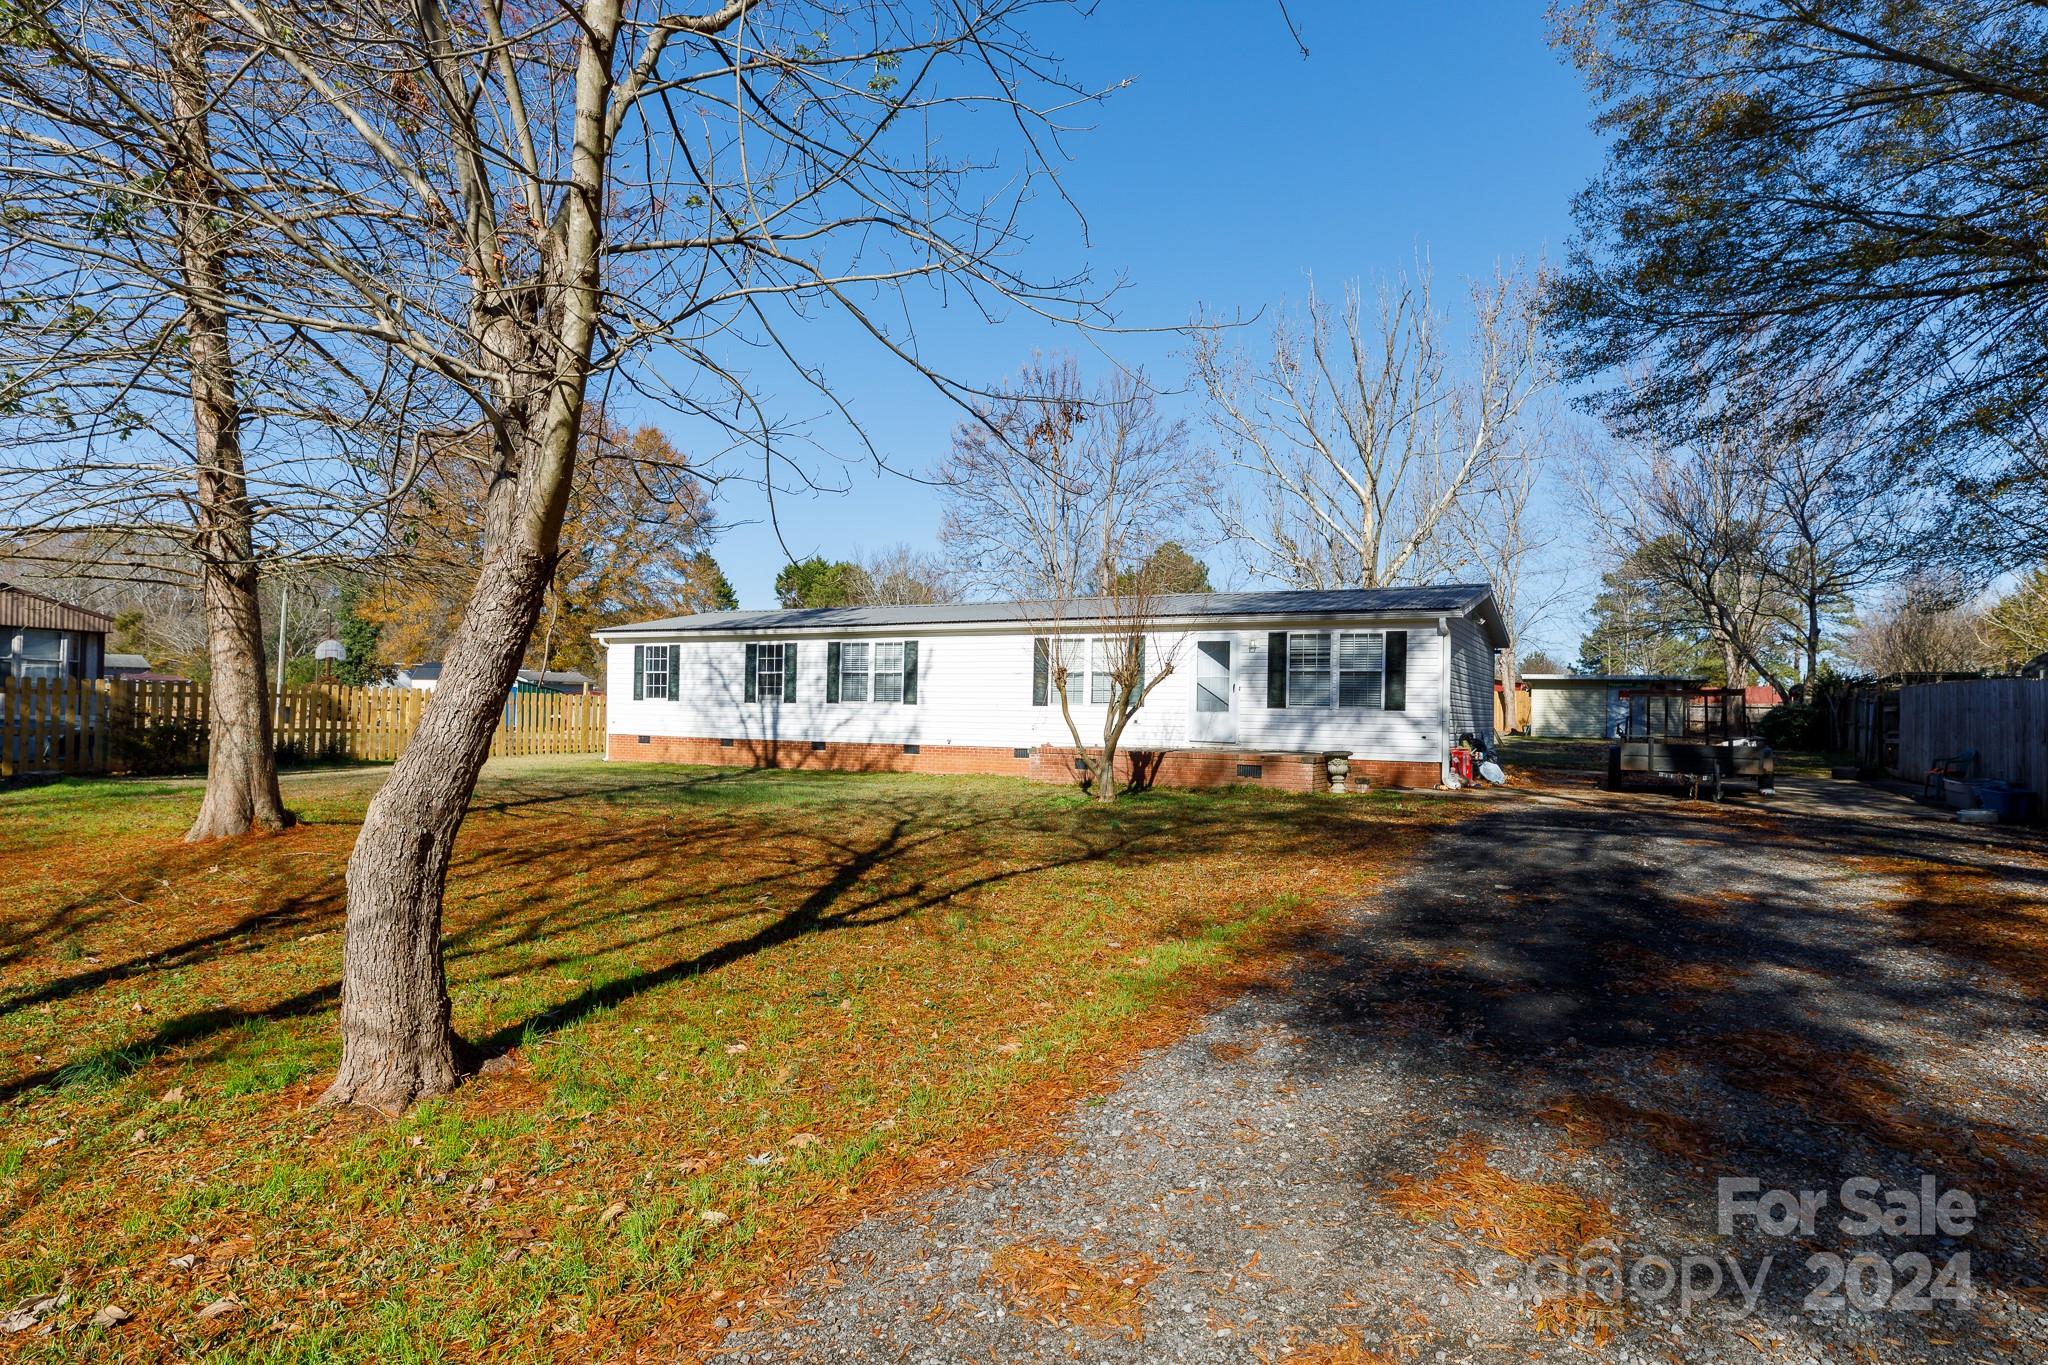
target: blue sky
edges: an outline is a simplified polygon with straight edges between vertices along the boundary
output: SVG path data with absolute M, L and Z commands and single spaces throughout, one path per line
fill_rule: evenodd
M 1093 17 L 1051 43 L 1085 79 L 1132 83 L 1093 115 L 1094 130 L 1073 139 L 1065 183 L 1088 216 L 1091 241 L 1082 258 L 1098 277 L 1126 279 L 1118 311 L 1125 326 L 1182 324 L 1198 309 L 1249 313 L 1300 297 L 1310 276 L 1332 291 L 1346 279 L 1402 272 L 1427 253 L 1441 300 L 1462 300 L 1465 277 L 1489 274 L 1497 262 L 1560 257 L 1570 234 L 1569 199 L 1599 167 L 1600 144 L 1587 127 L 1590 105 L 1577 76 L 1546 43 L 1540 6 L 1526 2 L 1437 5 L 1291 2 L 1310 56 L 1299 55 L 1274 3 L 1105 4 Z M 778 497 L 779 524 L 791 551 L 838 557 L 899 542 L 931 547 L 940 509 L 929 488 L 873 469 L 848 439 L 819 424 L 817 468 L 846 491 Z M 958 412 L 912 374 L 865 346 L 836 344 L 822 360 L 895 464 L 926 468 L 943 455 Z M 747 607 L 773 605 L 772 579 L 784 560 L 758 487 L 731 481 L 721 492 L 727 529 L 713 548 Z M 952 372 L 979 382 L 1003 378 L 1049 337 L 1015 319 L 995 326 L 953 315 L 937 325 Z M 1183 377 L 1175 339 L 1119 336 L 1104 344 L 1170 386 Z M 1546 635 L 1569 647 L 1579 624 L 1570 610 Z M 786 394 L 785 412 L 812 413 L 817 400 Z

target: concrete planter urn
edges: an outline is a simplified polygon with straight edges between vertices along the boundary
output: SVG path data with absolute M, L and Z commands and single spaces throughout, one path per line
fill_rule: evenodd
M 1334 794 L 1347 794 L 1347 779 L 1350 765 L 1347 757 L 1342 755 L 1330 756 L 1325 762 L 1330 781 L 1330 791 Z

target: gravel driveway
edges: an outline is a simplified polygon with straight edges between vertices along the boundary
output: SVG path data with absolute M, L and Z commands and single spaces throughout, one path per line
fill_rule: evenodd
M 1331 922 L 1285 987 L 1242 997 L 1078 1112 L 1051 1148 L 1002 1157 L 920 1204 L 866 1221 L 840 1237 L 774 1320 L 728 1336 L 721 1359 L 888 1361 L 1319 1361 L 2048 1361 L 2048 1144 L 2048 861 L 2041 842 L 1945 824 L 1899 795 L 1860 786 L 1786 780 L 1778 803 L 1693 804 L 1662 793 L 1602 794 L 1582 786 L 1487 794 L 1485 808 L 1441 835 L 1408 878 Z M 1721 1233 L 1717 1180 L 1822 1195 L 1809 1223 L 1772 1235 L 1746 1216 Z M 1861 1234 L 1843 1228 L 1842 1182 L 1855 1176 L 1920 1217 L 1923 1176 L 1934 1179 L 1926 1220 Z M 1850 1273 L 1839 1309 L 1810 1302 L 1833 1257 Z M 1622 1269 L 1624 1290 L 1604 1294 L 1603 1256 Z

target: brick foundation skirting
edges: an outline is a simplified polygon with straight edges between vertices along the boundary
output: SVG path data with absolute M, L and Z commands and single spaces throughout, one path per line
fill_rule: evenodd
M 1037 746 L 1022 757 L 1011 747 L 918 744 L 911 753 L 901 744 L 883 744 L 685 737 L 611 734 L 607 740 L 610 760 L 718 766 L 765 767 L 838 771 L 1006 775 L 1050 782 L 1079 782 L 1073 749 Z M 1321 754 L 1215 750 L 1122 750 L 1117 761 L 1120 781 L 1125 785 L 1201 788 L 1247 785 L 1300 793 L 1325 792 L 1330 785 Z M 1361 780 L 1375 787 L 1434 787 L 1440 784 L 1440 767 L 1430 763 L 1352 759 L 1350 769 L 1354 786 Z

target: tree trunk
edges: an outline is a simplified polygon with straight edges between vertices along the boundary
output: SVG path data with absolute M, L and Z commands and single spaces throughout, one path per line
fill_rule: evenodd
M 226 300 L 223 242 L 217 222 L 218 188 L 210 149 L 206 52 L 195 12 L 179 9 L 171 49 L 171 82 L 176 122 L 174 167 L 197 484 L 195 547 L 200 560 L 210 668 L 210 706 L 207 780 L 200 812 L 185 838 L 191 841 L 279 829 L 291 822 L 279 790 L 266 691 L 253 516 L 239 436 L 240 409 L 234 383 Z
M 1809 701 L 1818 670 L 1818 655 L 1822 637 L 1820 604 L 1817 598 L 1810 598 L 1808 602 L 1808 625 L 1805 656 L 1804 685 Z
M 600 214 L 605 176 L 606 119 L 620 9 L 617 0 L 593 0 L 582 7 L 571 174 L 557 235 L 546 241 L 532 311 L 496 282 L 503 264 L 491 209 L 480 201 L 490 188 L 480 176 L 466 190 L 475 211 L 470 261 L 481 283 L 470 326 L 482 352 L 507 364 L 500 409 L 500 461 L 487 502 L 485 557 L 431 702 L 383 788 L 372 801 L 347 868 L 348 905 L 341 1002 L 343 1063 L 322 1104 L 357 1104 L 396 1114 L 418 1098 L 451 1090 L 460 1074 L 441 947 L 442 897 L 454 842 L 554 571 L 574 467 L 602 284 Z M 445 44 L 448 27 L 437 5 L 421 4 L 415 7 L 432 45 Z
M 1115 761 L 1122 724 L 1106 718 L 1094 797 L 1099 803 L 1113 803 L 1118 795 L 1115 767 Z M 1112 706 L 1111 715 L 1121 708 Z
M 362 1105 L 395 1115 L 419 1098 L 450 1091 L 459 1077 L 462 1047 L 453 1030 L 441 949 L 442 898 L 454 842 L 536 620 L 551 568 L 546 557 L 513 542 L 487 560 L 446 658 L 441 679 L 413 735 L 367 812 L 347 869 L 348 915 L 343 967 L 341 1020 L 344 1048 L 341 1068 L 321 1103 Z

